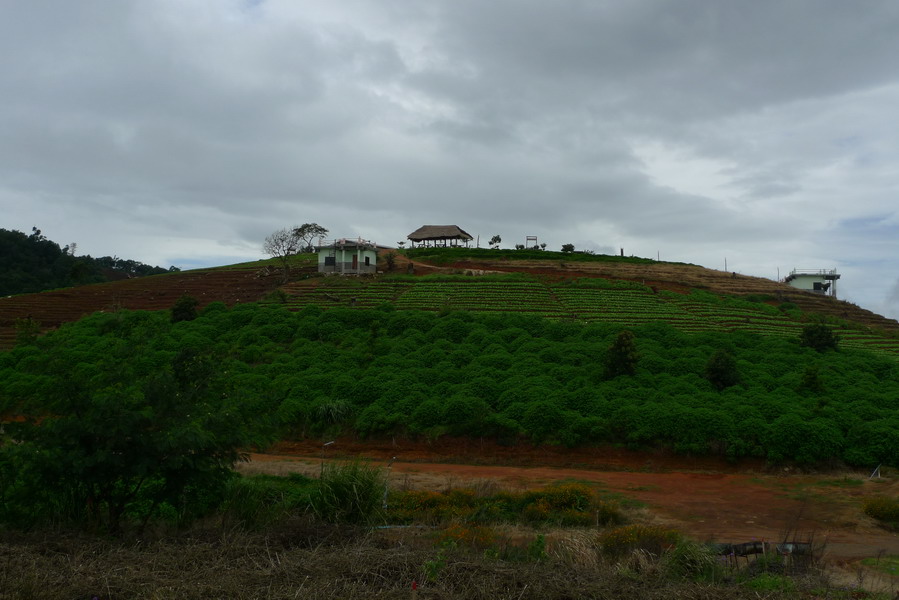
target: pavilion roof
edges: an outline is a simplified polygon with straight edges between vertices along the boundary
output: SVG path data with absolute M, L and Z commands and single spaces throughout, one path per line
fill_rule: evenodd
M 413 241 L 418 242 L 426 240 L 453 239 L 472 240 L 472 236 L 457 226 L 455 225 L 425 225 L 408 235 L 407 238 Z

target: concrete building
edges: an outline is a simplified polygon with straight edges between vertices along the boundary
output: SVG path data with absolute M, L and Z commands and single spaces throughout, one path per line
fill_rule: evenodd
M 822 269 L 817 270 L 811 269 L 794 269 L 783 281 L 795 288 L 821 294 L 836 297 L 836 281 L 841 277 L 834 269 L 830 270 Z
M 377 246 L 371 242 L 360 238 L 354 239 L 341 238 L 317 248 L 318 256 L 318 271 L 324 273 L 351 274 L 373 274 L 377 272 Z

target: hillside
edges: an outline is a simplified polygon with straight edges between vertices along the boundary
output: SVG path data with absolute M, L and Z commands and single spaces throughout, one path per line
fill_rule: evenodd
M 742 331 L 793 338 L 806 321 L 823 318 L 839 329 L 844 345 L 899 355 L 899 323 L 852 304 L 799 290 L 768 279 L 732 274 L 692 265 L 639 259 L 540 252 L 549 259 L 530 258 L 536 253 L 448 250 L 410 253 L 415 276 L 392 274 L 359 278 L 313 277 L 315 260 L 310 254 L 295 257 L 289 284 L 283 285 L 278 267 L 268 260 L 10 297 L 0 299 L 0 349 L 14 344 L 16 320 L 30 317 L 46 331 L 94 312 L 121 309 L 167 310 L 184 293 L 198 299 L 201 308 L 214 301 L 233 303 L 259 301 L 281 288 L 276 300 L 296 309 L 312 304 L 323 307 L 373 307 L 389 301 L 398 309 L 461 310 L 480 312 L 520 312 L 557 319 L 572 319 L 584 322 L 607 322 L 626 326 L 661 321 L 685 331 Z M 410 260 L 398 254 L 395 273 L 405 272 Z
M 201 363 L 218 375 L 228 394 L 272 419 L 281 439 L 333 439 L 341 433 L 366 438 L 412 437 L 423 441 L 448 436 L 492 439 L 506 446 L 525 442 L 573 447 L 616 444 L 688 454 L 819 464 L 837 461 L 866 468 L 899 464 L 899 368 L 894 358 L 854 349 L 820 352 L 800 344 L 798 337 L 729 331 L 686 332 L 656 321 L 623 329 L 620 323 L 539 317 L 518 312 L 396 310 L 390 303 L 376 309 L 304 307 L 301 311 L 270 303 L 239 303 L 230 309 L 220 302 L 207 305 L 196 319 L 173 323 L 166 311 L 123 311 L 95 314 L 0 355 L 0 415 L 41 415 L 52 403 L 106 398 L 114 412 L 130 410 L 120 399 L 145 397 L 159 379 Z
M 16 341 L 16 320 L 31 318 L 39 324 L 42 331 L 52 330 L 64 323 L 71 322 L 98 311 L 110 312 L 121 309 L 144 310 L 160 310 L 170 308 L 181 295 L 189 295 L 198 299 L 201 307 L 218 300 L 229 305 L 242 302 L 256 302 L 281 285 L 281 271 L 270 261 L 257 261 L 232 266 L 170 273 L 139 278 L 0 298 L 0 349 L 11 347 Z M 292 275 L 297 276 L 313 272 L 312 259 L 308 256 L 295 257 Z

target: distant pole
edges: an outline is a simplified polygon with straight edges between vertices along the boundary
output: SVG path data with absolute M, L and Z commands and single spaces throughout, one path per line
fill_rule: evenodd
M 777 267 L 777 281 L 780 282 L 781 277 L 780 279 L 779 267 Z
M 480 248 L 479 241 L 479 233 L 477 236 L 477 242 L 476 242 L 478 250 Z
M 724 261 L 725 271 L 728 271 L 727 263 L 727 259 L 725 256 Z
M 660 253 L 657 249 L 657 262 L 660 261 Z

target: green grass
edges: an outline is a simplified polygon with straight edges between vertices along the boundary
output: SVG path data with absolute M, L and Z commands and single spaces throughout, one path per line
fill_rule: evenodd
M 893 555 L 889 556 L 867 558 L 862 560 L 862 564 L 873 569 L 891 576 L 899 576 L 899 555 Z
M 568 263 L 581 262 L 607 262 L 649 264 L 689 264 L 687 263 L 674 263 L 639 257 L 623 257 L 616 255 L 573 253 L 567 253 L 552 251 L 503 249 L 493 250 L 485 248 L 416 248 L 406 250 L 405 253 L 408 257 L 440 264 L 462 261 L 467 259 L 508 260 L 536 260 L 559 261 Z
M 817 482 L 813 485 L 824 487 L 837 487 L 848 488 L 861 486 L 865 482 L 861 479 L 848 477 L 843 477 L 838 479 L 830 479 Z

